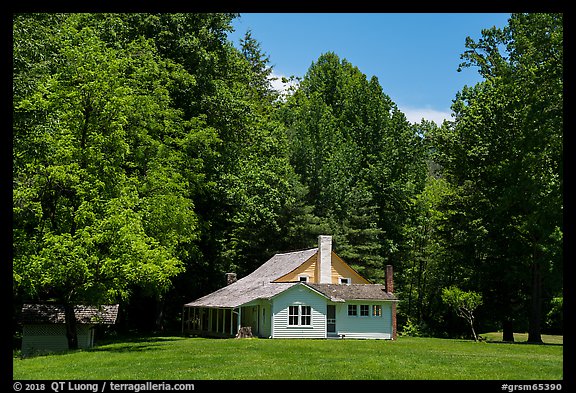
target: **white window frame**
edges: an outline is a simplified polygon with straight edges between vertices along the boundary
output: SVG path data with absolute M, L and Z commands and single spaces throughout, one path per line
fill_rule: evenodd
M 338 280 L 339 280 L 339 284 L 344 284 L 348 285 L 352 283 L 352 281 L 350 277 L 339 277 Z
M 311 326 L 312 324 L 312 310 L 311 306 L 307 305 L 300 305 L 300 326 Z M 304 311 L 305 307 L 308 312 L 307 314 L 304 314 Z M 307 323 L 304 323 L 305 319 L 306 318 Z
M 288 326 L 299 326 L 300 318 L 300 307 L 297 305 L 292 305 L 288 307 Z M 295 318 L 296 323 L 292 323 L 293 319 Z M 293 312 L 294 308 L 296 311 L 296 313 Z
M 309 275 L 305 274 L 301 274 L 303 275 L 299 275 L 298 278 L 299 282 L 305 282 L 305 283 L 309 282 Z
M 288 308 L 288 327 L 312 327 L 312 307 L 308 305 L 290 305 Z M 304 309 L 310 313 L 303 314 Z M 296 319 L 297 323 L 290 323 Z M 303 323 L 306 321 L 308 323 Z M 296 310 L 296 313 L 293 311 Z

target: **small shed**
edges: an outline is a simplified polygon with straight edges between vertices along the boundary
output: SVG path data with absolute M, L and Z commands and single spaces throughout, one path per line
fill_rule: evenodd
M 23 304 L 21 319 L 23 327 L 22 338 L 22 356 L 67 350 L 68 344 L 66 334 L 64 305 L 51 304 Z M 91 348 L 94 344 L 94 332 L 96 325 L 111 325 L 116 323 L 119 304 L 111 305 L 94 306 L 76 305 L 74 309 L 77 325 L 78 348 Z

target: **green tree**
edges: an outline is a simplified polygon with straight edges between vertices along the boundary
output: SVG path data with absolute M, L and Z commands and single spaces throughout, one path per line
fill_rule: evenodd
M 425 166 L 420 153 L 421 141 L 403 115 L 382 89 L 375 77 L 369 79 L 356 67 L 333 53 L 325 53 L 313 63 L 294 94 L 288 98 L 279 113 L 287 128 L 290 141 L 291 163 L 308 191 L 305 204 L 313 208 L 313 214 L 328 226 L 334 237 L 335 248 L 345 256 L 348 262 L 374 279 L 383 279 L 384 265 L 399 258 L 399 247 L 403 240 L 401 228 L 403 222 L 410 214 L 408 200 L 423 184 Z
M 161 58 L 177 66 L 166 86 L 173 107 L 179 109 L 182 119 L 204 133 L 194 133 L 179 141 L 177 146 L 159 161 L 158 174 L 163 173 L 166 163 L 182 169 L 177 173 L 187 182 L 179 183 L 189 193 L 200 230 L 197 242 L 185 248 L 179 247 L 188 270 L 181 278 L 182 287 L 175 302 L 180 303 L 184 300 L 204 293 L 221 285 L 220 277 L 224 271 L 235 269 L 241 274 L 248 272 L 266 255 L 275 252 L 282 243 L 281 231 L 278 223 L 293 201 L 291 168 L 286 157 L 285 141 L 282 125 L 271 120 L 276 93 L 272 90 L 269 78 L 271 71 L 268 58 L 249 31 L 242 42 L 242 50 L 237 50 L 225 38 L 235 14 L 104 14 L 87 18 L 84 22 L 97 27 L 102 39 L 113 47 L 123 40 L 131 41 L 142 37 L 152 42 Z M 151 199 L 150 203 L 159 208 L 163 216 L 149 216 L 161 225 L 171 206 L 168 197 Z M 155 187 L 164 187 L 164 183 L 156 183 Z
M 198 225 L 187 183 L 191 176 L 182 176 L 181 168 L 199 166 L 199 161 L 175 153 L 181 149 L 210 145 L 214 137 L 203 128 L 195 129 L 199 124 L 184 121 L 179 110 L 173 109 L 167 87 L 175 74 L 184 73 L 175 63 L 162 60 L 149 40 L 137 39 L 121 47 L 107 46 L 94 29 L 83 24 L 88 15 L 73 15 L 56 20 L 53 51 L 47 56 L 53 60 L 55 72 L 34 75 L 35 84 L 15 98 L 13 189 L 14 273 L 15 290 L 19 296 L 39 301 L 56 301 L 65 304 L 69 348 L 76 348 L 77 342 L 72 306 L 77 303 L 96 304 L 128 299 L 134 288 L 138 287 L 155 296 L 160 296 L 170 288 L 172 279 L 183 271 L 182 247 L 198 237 Z M 39 16 L 16 16 L 18 26 L 27 26 Z M 22 67 L 18 72 L 18 80 L 31 80 Z M 16 28 L 14 36 L 26 38 L 27 30 Z M 29 60 L 28 53 L 22 53 L 21 62 Z
M 265 103 L 269 104 L 273 102 L 279 97 L 279 93 L 272 88 L 271 81 L 278 79 L 272 76 L 273 67 L 269 65 L 270 61 L 269 56 L 265 54 L 261 48 L 260 44 L 252 35 L 251 30 L 248 30 L 240 42 L 241 46 L 241 51 L 245 59 L 249 62 L 250 66 L 247 84 L 254 94 L 256 99 Z
M 399 285 L 398 296 L 405 300 L 399 307 L 400 318 L 409 318 L 416 324 L 425 323 L 432 328 L 438 328 L 443 323 L 438 319 L 442 315 L 441 305 L 437 300 L 437 294 L 434 288 L 443 287 L 459 279 L 453 276 L 457 270 L 454 261 L 450 259 L 446 246 L 441 235 L 447 225 L 446 203 L 453 191 L 444 178 L 435 176 L 431 171 L 426 180 L 424 189 L 412 199 L 412 203 L 415 213 L 411 219 L 405 222 L 403 232 L 406 240 L 403 246 L 402 266 L 398 275 Z
M 442 301 L 445 303 L 455 311 L 458 316 L 466 320 L 470 326 L 474 340 L 478 342 L 478 337 L 474 328 L 474 311 L 483 303 L 481 294 L 472 291 L 468 292 L 463 291 L 455 286 L 450 286 L 452 287 L 442 289 Z
M 522 310 L 528 323 L 529 341 L 540 342 L 543 302 L 561 287 L 562 253 L 562 206 L 563 174 L 562 170 L 563 86 L 563 35 L 562 14 L 513 14 L 504 29 L 485 29 L 477 42 L 467 38 L 463 66 L 476 66 L 485 80 L 472 88 L 466 87 L 458 94 L 452 108 L 455 114 L 455 121 L 437 131 L 433 136 L 436 152 L 435 159 L 443 168 L 442 173 L 451 184 L 457 186 L 458 204 L 452 207 L 451 219 L 453 232 L 461 231 L 463 236 L 453 246 L 460 246 L 460 260 L 465 262 L 475 274 L 469 277 L 479 290 L 484 282 L 493 282 L 491 287 L 482 289 L 504 326 L 504 335 L 509 337 L 512 327 L 510 317 L 517 317 Z

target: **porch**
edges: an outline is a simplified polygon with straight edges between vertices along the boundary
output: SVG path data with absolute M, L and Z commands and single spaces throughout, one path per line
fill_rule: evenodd
M 183 335 L 190 336 L 213 337 L 228 338 L 236 336 L 241 327 L 251 327 L 253 336 L 260 336 L 260 322 L 258 318 L 260 314 L 254 306 L 230 308 L 202 307 L 194 307 L 186 306 L 183 308 L 182 329 Z

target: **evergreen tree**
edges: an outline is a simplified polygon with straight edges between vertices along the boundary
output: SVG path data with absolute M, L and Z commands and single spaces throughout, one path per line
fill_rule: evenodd
M 308 191 L 306 204 L 313 207 L 313 214 L 329 226 L 337 252 L 343 252 L 347 261 L 374 279 L 382 279 L 385 265 L 396 259 L 402 238 L 401 227 L 404 219 L 409 215 L 408 200 L 421 186 L 425 168 L 420 154 L 421 142 L 403 115 L 384 93 L 374 77 L 369 80 L 355 67 L 333 53 L 325 53 L 311 66 L 294 95 L 289 98 L 281 111 L 283 119 L 288 128 L 291 145 L 291 163 Z

